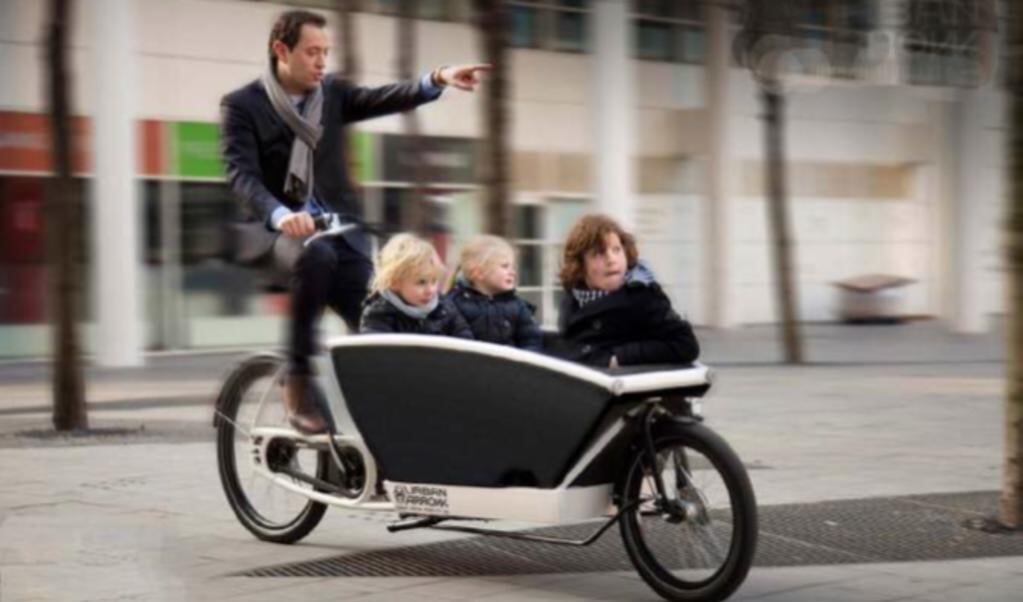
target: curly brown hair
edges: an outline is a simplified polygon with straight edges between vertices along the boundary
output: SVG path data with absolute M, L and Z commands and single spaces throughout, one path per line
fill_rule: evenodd
M 564 247 L 560 277 L 562 285 L 567 289 L 585 287 L 585 257 L 587 253 L 594 250 L 602 252 L 606 244 L 605 239 L 607 235 L 613 233 L 617 235 L 625 250 L 628 268 L 634 267 L 638 260 L 638 250 L 633 236 L 627 232 L 613 219 L 603 214 L 588 214 L 579 219 L 573 226 L 568 235 Z

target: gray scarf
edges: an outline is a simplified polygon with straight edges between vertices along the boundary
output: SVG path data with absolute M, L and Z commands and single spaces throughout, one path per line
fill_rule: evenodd
M 322 85 L 318 85 L 307 97 L 302 114 L 298 113 L 289 96 L 272 72 L 268 70 L 262 77 L 262 82 L 274 109 L 295 135 L 290 157 L 288 172 L 284 186 L 284 193 L 292 199 L 303 203 L 312 194 L 314 179 L 313 154 L 323 133 L 322 125 L 323 95 Z
M 424 319 L 437 308 L 439 301 L 439 296 L 435 296 L 429 304 L 425 306 L 415 306 L 407 304 L 398 294 L 390 290 L 383 290 L 380 293 L 383 298 L 408 317 L 420 320 Z

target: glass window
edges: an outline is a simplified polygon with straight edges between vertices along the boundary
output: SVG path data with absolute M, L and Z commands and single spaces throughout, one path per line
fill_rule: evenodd
M 829 25 L 829 12 L 825 2 L 817 0 L 812 0 L 808 1 L 795 3 L 795 14 L 794 16 L 799 24 L 806 25 L 823 27 Z
M 669 60 L 672 56 L 671 25 L 649 21 L 640 21 L 638 32 L 638 51 L 640 59 L 657 60 Z
M 418 219 L 422 219 L 428 228 L 447 227 L 450 215 L 453 211 L 450 207 L 462 191 L 445 188 L 435 188 L 427 187 L 422 190 L 422 197 L 418 200 L 415 189 L 408 187 L 388 187 L 379 189 L 381 201 L 379 210 L 380 226 L 385 232 L 392 233 L 410 229 Z M 424 211 L 425 215 L 418 217 L 412 212 L 417 211 Z M 419 207 L 414 206 L 416 202 L 420 203 Z
M 671 7 L 675 0 L 634 0 L 634 12 L 645 16 L 666 17 L 673 17 Z
M 510 9 L 510 43 L 511 47 L 528 48 L 539 48 L 539 26 L 536 8 L 514 5 Z
M 324 9 L 334 9 L 336 0 L 283 0 L 283 4 L 301 7 L 317 8 Z
M 161 247 L 162 243 L 159 212 L 160 208 L 160 183 L 153 180 L 142 181 L 143 217 L 143 228 L 145 244 L 143 251 L 145 264 L 157 265 L 162 263 Z
M 405 206 L 408 189 L 402 188 L 385 188 L 383 191 L 383 200 L 382 223 L 383 229 L 387 232 L 397 232 L 401 230 L 404 222 L 404 214 L 403 207 Z
M 704 62 L 706 53 L 705 29 L 702 3 L 698 0 L 635 0 L 632 5 L 636 31 L 636 54 L 639 59 L 650 60 L 684 62 L 698 64 Z
M 507 0 L 510 24 L 510 43 L 512 47 L 527 48 L 535 48 L 573 52 L 584 52 L 587 47 L 587 22 L 589 2 L 585 0 Z
M 399 11 L 399 0 L 364 0 L 365 9 L 369 11 L 386 14 L 397 14 Z
M 903 28 L 906 40 L 905 47 L 909 56 L 910 82 L 915 84 L 964 86 L 975 85 L 981 76 L 980 45 L 985 36 L 996 31 L 997 25 L 990 4 L 966 0 L 946 6 L 938 6 L 932 1 L 910 0 L 906 8 Z
M 182 263 L 186 265 L 199 263 L 209 260 L 226 258 L 228 249 L 227 225 L 236 218 L 237 204 L 225 183 L 208 183 L 186 182 L 181 185 L 182 206 L 181 210 L 182 226 Z
M 521 287 L 538 287 L 542 285 L 542 248 L 540 244 L 518 244 L 518 285 Z
M 513 212 L 514 220 L 514 237 L 518 239 L 534 240 L 538 240 L 542 238 L 541 222 L 541 207 L 534 205 L 516 205 Z
M 676 10 L 675 16 L 680 19 L 693 22 L 702 22 L 704 18 L 704 4 L 702 0 L 683 0 L 674 3 Z
M 0 222 L 0 330 L 4 325 L 45 324 L 48 319 L 46 308 L 50 290 L 47 283 L 46 243 L 43 214 L 48 178 L 7 176 L 0 178 L 0 211 L 4 217 Z M 12 345 L 8 347 L 9 341 L 0 341 L 0 356 L 25 354 L 24 350 Z
M 556 47 L 561 50 L 576 51 L 580 52 L 586 50 L 586 33 L 585 14 L 578 12 L 559 11 L 556 17 Z
M 237 205 L 225 183 L 186 182 L 181 184 L 181 246 L 186 313 L 189 317 L 230 316 L 248 314 L 250 298 L 257 292 L 254 274 L 229 262 L 230 242 L 228 237 L 229 225 L 236 217 Z
M 447 0 L 418 0 L 418 16 L 423 19 L 446 20 L 451 17 Z
M 706 53 L 706 39 L 705 32 L 703 28 L 681 26 L 676 29 L 677 40 L 676 45 L 679 54 L 677 58 L 681 61 L 687 63 L 701 64 L 705 61 Z

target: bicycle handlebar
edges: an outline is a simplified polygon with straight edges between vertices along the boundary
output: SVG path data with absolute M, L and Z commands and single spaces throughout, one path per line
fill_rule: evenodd
M 308 246 L 315 240 L 323 237 L 340 235 L 351 230 L 360 229 L 372 236 L 380 237 L 384 236 L 383 232 L 367 223 L 361 219 L 347 214 L 335 213 L 323 213 L 313 217 L 314 224 L 318 232 L 314 234 L 304 241 L 303 245 Z

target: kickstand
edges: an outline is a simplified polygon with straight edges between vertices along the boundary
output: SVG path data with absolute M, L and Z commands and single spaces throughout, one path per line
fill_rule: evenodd
M 388 525 L 387 530 L 392 533 L 414 529 L 431 527 L 448 519 L 444 517 L 426 516 L 409 520 L 395 522 Z

